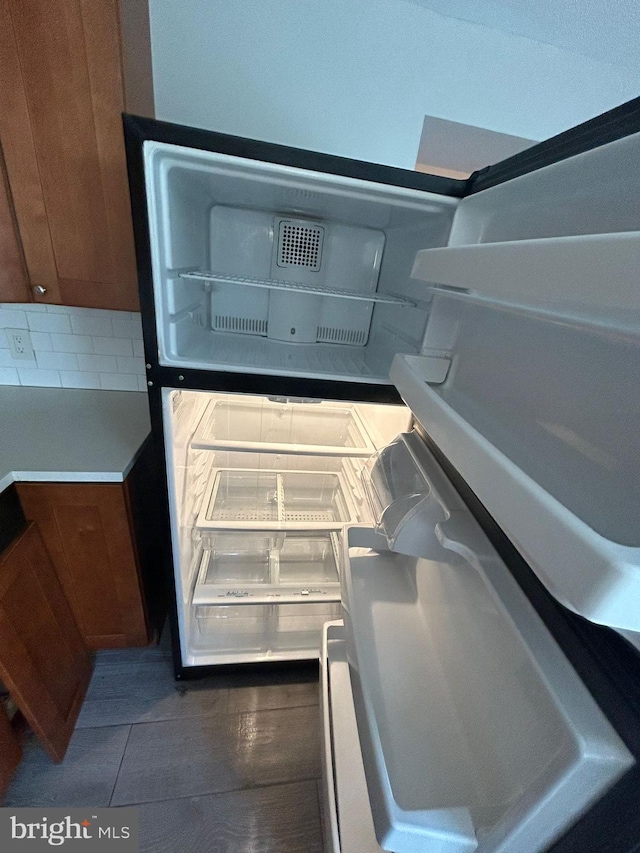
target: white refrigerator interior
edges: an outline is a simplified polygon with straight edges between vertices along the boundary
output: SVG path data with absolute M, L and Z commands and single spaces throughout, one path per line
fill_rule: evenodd
M 425 192 L 149 141 L 144 149 L 159 362 L 163 366 L 270 375 L 277 395 L 279 377 L 304 377 L 381 384 L 392 380 L 414 414 L 556 598 L 589 620 L 616 628 L 640 647 L 640 447 L 638 377 L 640 373 L 640 299 L 636 276 L 640 261 L 639 171 L 640 134 L 632 135 L 459 200 Z M 298 520 L 318 532 L 330 513 L 336 527 L 353 520 L 351 500 L 329 463 L 337 447 L 308 436 L 326 467 L 313 478 L 327 498 L 323 518 Z M 200 528 L 215 527 L 250 474 L 238 476 L 222 464 L 199 509 Z M 311 478 L 282 469 L 278 477 L 262 475 L 259 487 L 292 495 L 298 484 Z M 351 456 L 361 459 L 372 450 L 351 429 Z M 235 438 L 220 439 L 232 455 Z M 252 420 L 248 410 L 237 416 L 238 423 Z M 203 626 L 214 616 L 201 612 Z
M 409 275 L 417 250 L 446 245 L 457 200 L 443 196 L 159 143 L 145 142 L 145 166 L 160 365 L 386 384 L 394 353 L 419 353 L 424 334 L 430 298 L 426 288 Z
M 343 528 L 347 524 L 367 522 L 371 512 L 363 490 L 361 472 L 369 457 L 410 426 L 411 417 L 407 407 L 276 398 L 165 389 L 163 398 L 174 564 L 183 660 L 188 665 L 318 658 L 322 623 L 340 616 L 340 584 Z

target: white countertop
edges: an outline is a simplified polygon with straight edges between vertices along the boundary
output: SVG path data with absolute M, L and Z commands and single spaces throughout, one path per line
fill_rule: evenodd
M 125 479 L 150 431 L 147 394 L 134 392 L 69 389 L 11 386 L 0 386 L 0 492 L 15 481 L 86 482 L 121 482 Z

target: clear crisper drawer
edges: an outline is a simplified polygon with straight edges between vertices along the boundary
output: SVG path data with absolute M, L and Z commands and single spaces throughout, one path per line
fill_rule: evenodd
M 277 402 L 265 399 L 237 397 L 233 399 L 219 399 L 212 402 L 204 413 L 192 442 L 192 447 L 220 449 L 248 449 L 286 452 L 369 456 L 375 449 L 356 410 L 347 407 L 329 406 L 319 403 L 289 402 Z
M 235 471 L 223 470 L 217 472 L 213 482 L 213 489 L 209 501 L 205 500 L 207 521 L 229 521 L 275 521 L 279 519 L 278 504 L 278 476 L 275 472 L 255 471 Z
M 310 529 L 338 529 L 346 523 L 358 521 L 349 487 L 338 473 L 311 471 L 285 471 L 223 470 L 212 471 L 211 482 L 203 499 L 196 526 L 202 529 L 245 529 L 258 528 L 263 530 Z
M 194 652 L 211 656 L 213 662 L 256 661 L 274 659 L 313 659 L 319 656 L 322 625 L 340 616 L 340 602 L 324 602 L 322 603 L 251 605 L 220 604 L 194 607 L 195 629 L 191 636 L 191 647 Z
M 272 641 L 273 647 L 279 650 L 298 650 L 312 645 L 320 650 L 321 632 L 325 622 L 335 620 L 341 616 L 341 606 L 339 602 L 328 602 L 317 604 L 290 604 L 274 608 L 273 621 Z
M 204 547 L 193 595 L 193 604 L 218 604 L 221 599 L 251 601 L 257 603 L 339 600 L 339 561 L 340 547 L 339 534 L 335 532 L 315 533 L 277 532 L 272 533 L 211 531 L 202 538 Z
M 261 584 L 269 584 L 271 579 L 270 568 L 270 557 L 275 538 L 259 533 L 245 532 L 247 533 L 220 533 L 211 538 L 210 547 L 202 562 L 198 585 Z
M 269 623 L 271 605 L 236 606 L 230 605 L 195 606 L 195 614 L 198 636 L 195 640 L 194 646 L 217 652 L 235 652 L 256 653 L 265 651 L 268 644 L 268 631 L 264 629 Z
M 339 583 L 338 565 L 336 559 L 335 534 L 306 536 L 287 535 L 278 556 L 278 576 L 281 584 L 299 584 L 310 585 Z

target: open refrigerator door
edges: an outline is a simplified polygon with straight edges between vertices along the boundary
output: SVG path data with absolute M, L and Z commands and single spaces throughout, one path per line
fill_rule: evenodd
M 402 406 L 321 401 L 164 389 L 164 409 L 174 564 L 184 665 L 196 665 L 318 658 L 322 624 L 339 616 L 343 526 L 366 522 L 370 517 L 369 503 L 363 493 L 361 474 L 368 458 L 411 424 L 410 412 Z

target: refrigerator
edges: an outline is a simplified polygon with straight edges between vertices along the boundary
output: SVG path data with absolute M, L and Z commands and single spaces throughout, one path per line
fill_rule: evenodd
M 632 852 L 640 842 L 640 563 L 639 530 L 640 298 L 636 279 L 640 252 L 640 102 L 635 101 L 463 180 L 431 176 L 125 115 L 124 125 L 135 232 L 151 417 L 158 463 L 166 471 L 164 502 L 176 677 L 193 677 L 217 666 L 320 659 L 326 843 L 332 853 L 385 849 L 397 853 L 607 850 Z

